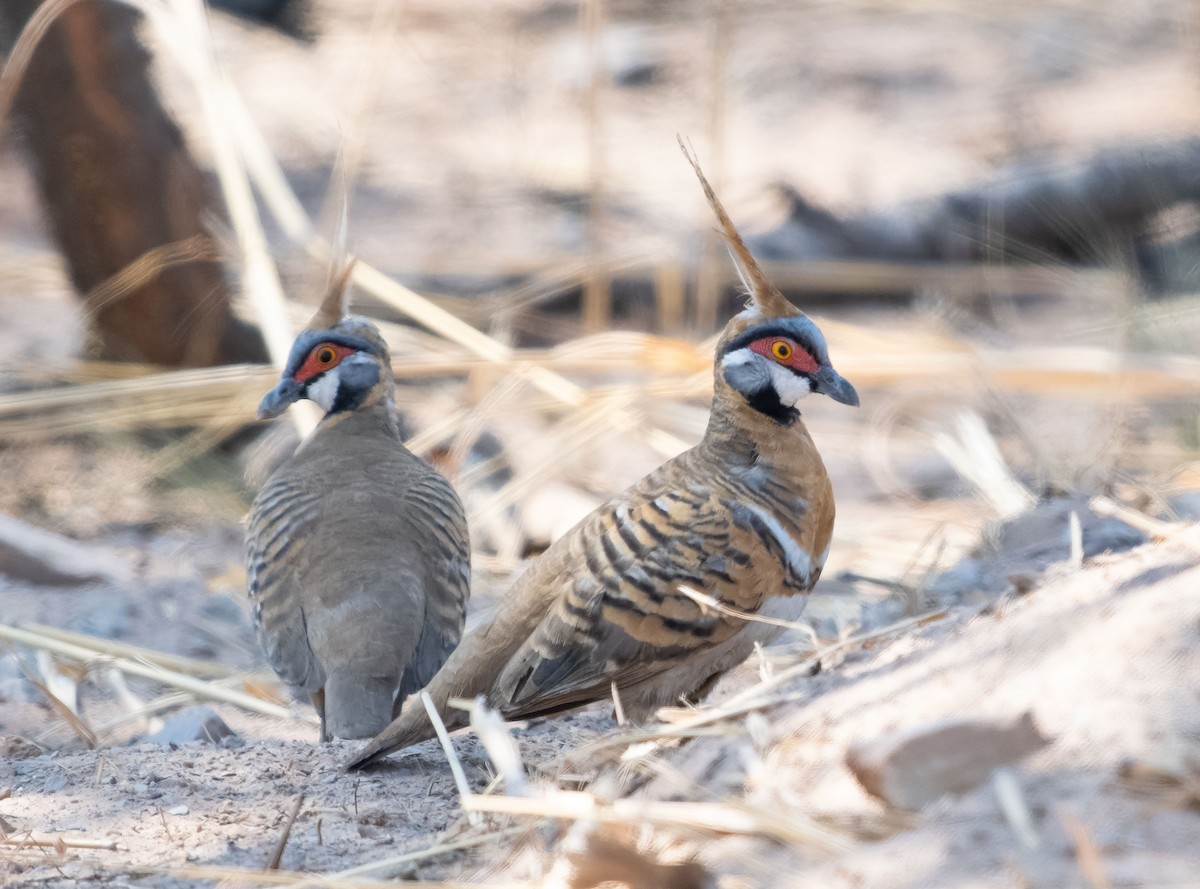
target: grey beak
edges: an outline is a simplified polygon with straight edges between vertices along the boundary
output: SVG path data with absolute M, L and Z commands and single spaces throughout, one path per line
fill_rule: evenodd
M 813 391 L 826 395 L 839 403 L 857 407 L 859 403 L 859 397 L 853 385 L 830 367 L 826 366 L 821 368 L 815 376 L 816 384 Z
M 289 406 L 300 399 L 303 393 L 301 385 L 289 377 L 284 377 L 276 386 L 264 396 L 258 408 L 258 418 L 263 419 L 275 418 L 284 413 Z

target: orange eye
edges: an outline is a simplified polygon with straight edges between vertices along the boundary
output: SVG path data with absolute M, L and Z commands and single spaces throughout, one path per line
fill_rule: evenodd
M 777 360 L 786 361 L 790 359 L 793 353 L 793 347 L 785 341 L 779 340 L 772 344 L 771 349 L 771 353 Z
M 327 367 L 333 364 L 337 358 L 337 352 L 331 345 L 325 344 L 314 350 L 313 355 L 317 364 L 323 367 Z

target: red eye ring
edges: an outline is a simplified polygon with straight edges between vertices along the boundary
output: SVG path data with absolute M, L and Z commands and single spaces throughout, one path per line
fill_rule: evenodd
M 337 366 L 346 357 L 357 350 L 332 342 L 322 342 L 310 349 L 305 360 L 295 373 L 294 377 L 297 381 L 302 383 Z

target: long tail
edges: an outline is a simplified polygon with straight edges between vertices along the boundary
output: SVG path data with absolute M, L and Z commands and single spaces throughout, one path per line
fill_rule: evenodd
M 488 636 L 493 626 L 483 626 L 468 632 L 446 662 L 423 691 L 427 693 L 448 730 L 452 731 L 469 725 L 469 716 L 465 711 L 450 707 L 448 701 L 457 698 L 471 699 L 490 693 L 492 683 L 510 652 L 505 647 L 488 645 Z M 394 752 L 435 737 L 436 733 L 418 692 L 408 699 L 401 714 L 363 748 L 343 764 L 343 771 L 359 769 Z M 502 631 L 497 637 L 506 638 Z

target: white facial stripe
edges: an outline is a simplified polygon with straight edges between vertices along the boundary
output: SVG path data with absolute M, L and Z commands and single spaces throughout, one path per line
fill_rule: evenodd
M 787 407 L 794 407 L 796 403 L 812 392 L 812 384 L 810 379 L 795 373 L 747 347 L 743 347 L 727 354 L 722 360 L 722 368 L 741 366 L 755 362 L 762 362 L 770 376 L 772 386 L 775 390 L 781 403 Z
M 306 391 L 306 397 L 311 400 L 327 412 L 331 410 L 336 400 L 339 387 L 339 367 L 334 367 L 315 382 L 309 385 Z
M 745 507 L 755 513 L 762 521 L 780 545 L 784 552 L 789 566 L 796 575 L 807 580 L 811 577 L 812 563 L 808 555 L 785 530 L 776 518 L 768 512 L 751 503 L 743 503 Z
M 780 401 L 784 406 L 791 407 L 812 392 L 812 384 L 810 379 L 795 373 L 767 359 L 756 356 L 769 363 L 772 382 Z
M 743 365 L 761 357 L 747 347 L 744 347 L 726 355 L 722 361 L 722 366 L 727 367 Z

